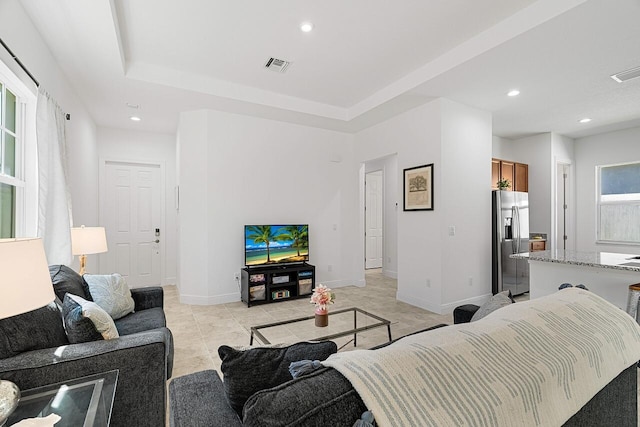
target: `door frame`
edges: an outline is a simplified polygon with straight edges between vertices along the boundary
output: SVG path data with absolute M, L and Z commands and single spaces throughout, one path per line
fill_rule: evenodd
M 166 185 L 165 160 L 140 160 L 105 157 L 99 157 L 99 192 L 98 196 L 99 210 L 99 225 L 104 224 L 105 218 L 104 207 L 104 203 L 106 188 L 106 164 L 113 163 L 125 165 L 150 167 L 155 166 L 159 167 L 160 175 L 160 227 L 162 231 L 160 242 L 160 251 L 161 255 L 160 262 L 160 286 L 166 285 L 166 253 L 164 236 L 166 233 Z M 98 259 L 98 270 L 103 274 L 109 274 L 115 272 L 103 272 L 100 263 Z
M 558 250 L 563 249 L 558 247 L 558 235 L 560 232 L 560 227 L 558 215 L 558 199 L 559 195 L 558 190 L 558 168 L 563 165 L 568 166 L 567 186 L 565 192 L 569 195 L 569 199 L 567 203 L 566 230 L 565 231 L 569 237 L 566 248 L 568 250 L 575 250 L 576 246 L 576 221 L 575 202 L 576 198 L 575 173 L 575 164 L 569 159 L 559 158 L 555 157 L 553 164 L 552 180 L 551 217 L 551 235 L 546 242 L 552 244 L 545 249 L 550 250 Z
M 383 166 L 382 168 L 370 171 L 371 172 L 365 172 L 365 187 L 364 196 L 365 212 L 364 216 L 365 236 L 364 235 L 365 245 L 364 249 L 365 253 L 365 270 L 368 270 L 367 265 L 367 217 L 366 213 L 367 199 L 367 191 L 366 189 L 367 175 L 377 173 L 379 172 L 381 176 L 381 186 L 380 190 L 381 198 L 381 204 L 380 209 L 381 213 L 382 233 L 381 237 L 383 242 L 382 249 L 382 265 L 379 267 L 370 268 L 372 269 L 379 268 L 384 269 L 385 263 L 385 233 L 386 235 L 385 226 L 385 170 Z

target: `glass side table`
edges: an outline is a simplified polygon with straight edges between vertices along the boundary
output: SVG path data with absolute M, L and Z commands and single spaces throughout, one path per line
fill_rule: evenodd
M 7 421 L 6 426 L 10 426 L 24 419 L 45 417 L 52 413 L 58 414 L 61 418 L 55 427 L 105 427 L 109 425 L 113 401 L 117 382 L 118 370 L 113 370 L 107 372 L 22 391 L 18 407 Z

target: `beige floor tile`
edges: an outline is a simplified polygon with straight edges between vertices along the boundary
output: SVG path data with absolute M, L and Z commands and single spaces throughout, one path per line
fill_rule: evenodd
M 174 366 L 174 377 L 206 369 L 219 369 L 221 362 L 216 351 L 221 345 L 248 346 L 251 326 L 314 315 L 314 308 L 307 298 L 248 307 L 243 302 L 238 302 L 209 306 L 181 304 L 176 286 L 165 286 L 165 310 L 168 325 L 174 336 L 175 353 Z M 348 286 L 334 290 L 337 295 L 336 303 L 330 306 L 330 311 L 353 307 L 359 307 L 392 321 L 392 337 L 397 338 L 402 335 L 440 323 L 452 323 L 451 316 L 441 316 L 395 300 L 397 285 L 395 280 L 384 278 L 379 269 L 366 273 L 367 287 Z M 316 328 L 312 319 L 304 324 L 282 326 L 268 332 L 266 336 L 273 343 L 290 343 L 307 340 L 330 334 L 342 327 L 350 327 L 353 319 L 349 313 L 343 317 L 331 316 L 329 328 Z M 354 347 L 351 335 L 334 340 L 343 352 L 356 349 L 366 349 L 385 342 L 389 339 L 385 327 L 358 334 L 358 346 Z M 358 315 L 358 326 L 370 324 L 375 320 Z M 254 342 L 256 346 L 262 343 Z

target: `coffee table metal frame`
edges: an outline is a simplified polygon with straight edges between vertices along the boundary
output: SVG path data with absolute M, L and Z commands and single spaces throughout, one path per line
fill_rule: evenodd
M 391 322 L 388 320 L 356 307 L 342 309 L 328 312 L 329 316 L 352 311 L 354 324 L 352 329 L 312 339 L 315 341 L 324 341 L 346 336 L 353 335 L 354 346 L 357 346 L 357 333 L 384 326 L 387 326 L 389 341 L 392 341 L 391 329 L 390 328 Z M 250 345 L 253 345 L 254 337 L 256 337 L 265 345 L 271 344 L 269 340 L 260 332 L 260 329 L 264 329 L 272 327 L 294 323 L 307 320 L 314 319 L 315 315 L 297 318 L 272 323 L 253 326 L 250 329 Z M 357 322 L 357 316 L 358 312 L 377 320 L 379 322 L 364 326 L 358 327 Z
M 9 418 L 12 424 L 25 418 L 43 417 L 51 413 L 55 413 L 61 416 L 62 420 L 56 424 L 65 425 L 71 424 L 68 418 L 83 419 L 83 427 L 105 427 L 109 425 L 119 370 L 118 369 L 47 385 L 23 391 L 18 408 Z M 86 408 L 74 405 L 69 396 L 75 390 L 83 390 Z

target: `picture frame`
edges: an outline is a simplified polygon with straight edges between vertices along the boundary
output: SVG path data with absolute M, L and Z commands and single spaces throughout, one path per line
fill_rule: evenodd
M 403 211 L 417 211 L 434 210 L 434 200 L 433 171 L 434 163 L 408 168 L 403 170 Z

